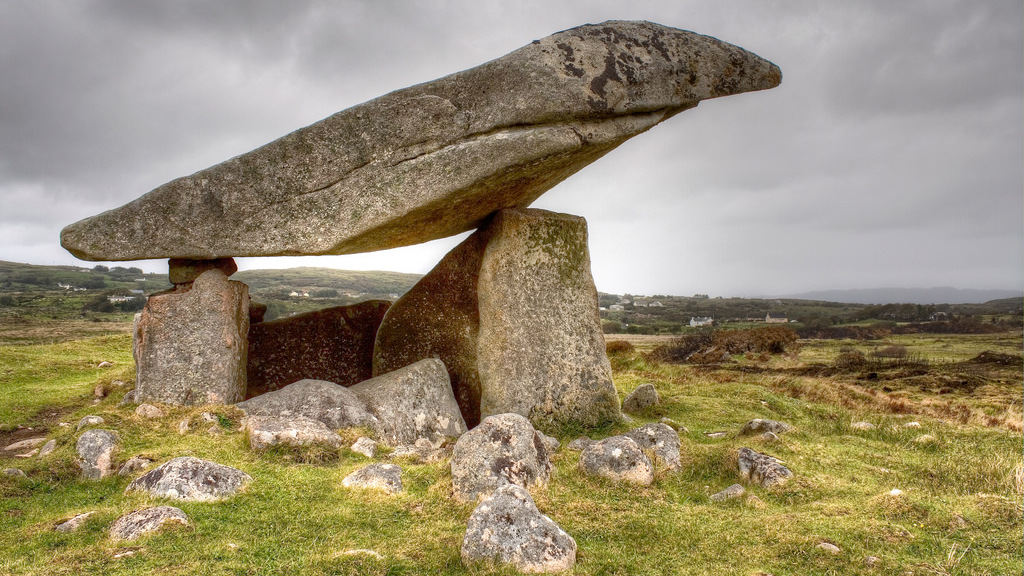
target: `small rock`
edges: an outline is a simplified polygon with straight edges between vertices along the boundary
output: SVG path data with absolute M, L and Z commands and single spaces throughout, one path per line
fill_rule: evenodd
M 754 451 L 745 447 L 740 449 L 738 459 L 738 465 L 741 476 L 747 480 L 755 482 L 766 488 L 785 483 L 793 476 L 792 472 L 777 459 L 771 456 Z
M 8 476 L 16 477 L 27 478 L 27 474 L 23 470 L 16 468 L 7 468 L 2 470 L 2 474 Z
M 80 430 L 85 427 L 90 426 L 103 424 L 105 422 L 103 418 L 97 415 L 87 415 L 80 420 L 77 426 L 76 430 Z
M 216 501 L 232 496 L 240 490 L 252 480 L 251 476 L 235 468 L 192 457 L 177 457 L 163 464 L 133 481 L 127 486 L 125 493 L 136 491 L 146 492 L 153 496 L 189 501 Z
M 135 403 L 135 390 L 129 390 L 124 396 L 118 406 L 124 406 Z
M 865 558 L 864 563 L 868 568 L 874 567 L 881 562 L 881 558 L 874 556 L 869 556 Z
M 613 436 L 587 446 L 581 454 L 579 464 L 580 470 L 589 475 L 599 476 L 617 482 L 624 481 L 639 485 L 650 485 L 653 481 L 653 466 L 648 458 L 634 440 L 625 436 Z
M 921 423 L 920 423 L 916 421 L 910 421 L 912 422 L 908 422 L 903 425 L 906 428 L 920 428 L 922 427 Z
M 831 543 L 827 542 L 822 542 L 817 545 L 817 549 L 818 548 L 833 555 L 837 555 L 841 553 L 841 549 L 837 546 Z
M 262 416 L 250 416 L 245 419 L 243 427 L 248 436 L 250 448 L 257 451 L 264 450 L 272 446 L 281 445 L 300 446 L 317 445 L 333 449 L 338 449 L 343 445 L 344 441 L 338 434 L 331 430 L 321 421 L 299 416 L 284 417 Z
M 710 439 L 721 439 L 729 437 L 731 435 L 727 432 L 723 431 L 718 431 L 714 432 L 707 432 L 703 434 Z
M 56 440 L 52 439 L 47 441 L 40 450 L 38 456 L 42 458 L 47 456 L 55 451 L 57 446 Z
M 135 414 L 143 418 L 150 419 L 162 418 L 166 414 L 160 408 L 151 404 L 145 403 L 139 405 L 135 410 Z
M 90 511 L 75 516 L 55 526 L 54 530 L 63 533 L 70 533 L 76 531 L 84 525 L 88 518 L 95 514 L 95 511 Z
M 102 361 L 96 366 L 99 368 L 105 368 L 113 366 L 113 363 L 112 363 L 108 361 Z
M 875 428 L 875 425 L 869 422 L 863 421 L 859 421 L 851 424 L 850 427 L 856 430 L 870 430 Z
M 106 397 L 108 393 L 108 389 L 106 383 L 102 382 L 98 382 L 94 387 L 93 393 L 95 398 L 102 398 Z
M 351 450 L 361 454 L 369 458 L 375 458 L 378 448 L 378 442 L 367 437 L 363 436 L 358 438 L 355 443 L 351 446 Z
M 36 455 L 40 451 L 37 449 L 33 449 L 28 452 L 20 454 L 15 455 L 16 458 L 30 458 Z
M 759 438 L 763 441 L 768 442 L 772 442 L 780 440 L 780 438 L 775 432 L 767 431 L 760 435 Z
M 746 491 L 742 485 L 738 484 L 734 484 L 717 493 L 710 496 L 710 500 L 716 502 L 720 502 L 741 497 Z
M 679 433 L 689 433 L 689 430 L 684 426 L 678 422 L 672 419 L 667 417 L 662 417 L 659 422 L 668 426 Z
M 471 502 L 489 496 L 501 485 L 509 483 L 525 487 L 547 485 L 552 468 L 548 449 L 528 419 L 518 414 L 509 413 L 486 417 L 481 423 L 458 439 L 453 450 L 451 464 L 454 497 L 461 502 Z
M 462 562 L 468 566 L 478 562 L 495 560 L 503 564 L 511 564 L 517 571 L 535 573 L 559 572 L 571 569 L 575 564 L 577 548 L 576 541 L 548 517 L 540 513 L 528 491 L 518 485 L 506 484 L 498 489 L 489 497 L 477 505 L 469 520 L 461 551 Z
M 626 412 L 636 413 L 648 407 L 656 405 L 660 402 L 660 398 L 653 384 L 646 383 L 639 386 L 626 396 L 622 403 L 622 410 Z
M 190 428 L 190 423 L 187 419 L 179 422 L 177 426 L 177 430 L 180 435 L 183 435 L 189 432 Z
M 897 488 L 893 488 L 888 494 L 891 496 L 896 497 L 903 495 L 903 491 Z
M 109 531 L 112 540 L 134 540 L 146 534 L 160 530 L 166 525 L 173 524 L 189 525 L 189 519 L 182 510 L 169 506 L 159 506 L 135 511 L 119 518 L 114 522 Z
M 80 436 L 76 444 L 76 451 L 78 455 L 78 464 L 85 478 L 93 480 L 98 480 L 113 474 L 113 456 L 118 447 L 119 439 L 115 432 L 107 430 L 93 429 L 85 432 Z
M 558 439 L 547 435 L 542 432 L 537 431 L 542 441 L 548 449 L 549 454 L 553 454 L 557 451 L 561 444 Z
M 435 442 L 431 442 L 424 438 L 420 438 L 413 444 L 405 444 L 397 446 L 389 457 L 393 459 L 408 459 L 418 462 L 439 462 L 451 456 L 453 448 L 450 444 L 446 444 L 446 440 L 443 437 Z
M 401 475 L 402 471 L 398 465 L 375 463 L 359 469 L 351 473 L 343 479 L 342 485 L 346 487 L 362 488 L 378 490 L 390 493 L 397 493 L 402 491 Z
M 12 443 L 4 448 L 5 451 L 12 452 L 28 449 L 36 448 L 43 444 L 47 441 L 46 437 L 38 437 L 36 438 L 31 438 Z
M 933 444 L 937 443 L 937 439 L 935 436 L 928 434 L 924 434 L 916 437 L 913 441 L 916 444 L 924 445 L 929 444 Z
M 741 429 L 739 433 L 740 436 L 760 434 L 767 432 L 772 432 L 776 434 L 781 434 L 793 430 L 791 425 L 778 421 L 765 419 L 754 419 L 747 422 Z
M 113 559 L 119 559 L 133 556 L 139 551 L 135 549 L 130 549 L 123 552 L 120 552 L 112 556 Z
M 667 425 L 659 423 L 655 424 L 647 424 L 623 435 L 634 440 L 642 450 L 652 449 L 655 456 L 655 459 L 671 471 L 680 467 L 680 452 L 681 444 L 677 432 Z
M 572 441 L 567 445 L 567 449 L 573 451 L 579 452 L 585 449 L 586 447 L 595 441 L 585 436 L 576 439 Z
M 124 463 L 118 470 L 117 475 L 122 476 L 127 476 L 144 469 L 148 468 L 154 461 L 153 459 L 141 456 L 135 456 Z

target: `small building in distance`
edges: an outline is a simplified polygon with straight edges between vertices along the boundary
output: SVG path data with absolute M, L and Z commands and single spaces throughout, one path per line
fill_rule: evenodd
M 689 324 L 692 327 L 709 326 L 713 325 L 713 317 L 691 317 Z
M 788 318 L 784 316 L 778 317 L 773 317 L 769 312 L 765 318 L 765 322 L 769 324 L 777 323 L 781 324 L 789 322 Z

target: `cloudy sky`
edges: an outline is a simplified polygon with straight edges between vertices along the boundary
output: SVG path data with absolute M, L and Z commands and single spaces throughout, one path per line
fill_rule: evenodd
M 823 289 L 885 287 L 1023 288 L 1024 272 L 1024 5 L 1019 0 L 823 1 L 656 0 L 216 1 L 2 0 L 0 9 L 0 261 L 86 265 L 59 248 L 59 229 L 73 221 L 122 205 L 161 184 L 228 159 L 338 111 L 385 93 L 483 63 L 561 29 L 613 19 L 645 20 L 711 35 L 746 48 L 781 66 L 784 82 L 773 90 L 708 101 L 635 138 L 547 193 L 533 206 L 587 217 L 594 276 L 600 290 L 619 293 L 742 296 L 784 294 Z M 393 251 L 339 257 L 242 259 L 242 268 L 309 266 L 426 272 L 460 237 Z M 150 271 L 166 271 L 165 261 L 132 263 Z

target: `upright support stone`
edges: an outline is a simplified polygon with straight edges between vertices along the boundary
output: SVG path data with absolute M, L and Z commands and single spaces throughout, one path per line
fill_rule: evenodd
M 488 223 L 453 250 L 409 292 L 390 307 L 378 332 L 374 355 L 374 374 L 380 374 L 431 356 L 439 357 L 447 366 L 458 402 L 469 427 L 488 415 L 512 412 L 528 417 L 534 424 L 572 422 L 593 425 L 619 417 L 618 402 L 604 345 L 598 310 L 597 292 L 591 275 L 585 219 L 574 216 L 530 209 L 500 210 Z
M 212 404 L 231 404 L 243 400 L 245 395 L 249 323 L 249 298 L 247 285 L 229 280 L 223 270 L 215 267 L 201 273 L 190 285 L 179 286 L 173 291 L 152 295 L 136 320 L 133 347 L 137 372 L 135 398 L 137 402 L 153 401 L 181 405 Z

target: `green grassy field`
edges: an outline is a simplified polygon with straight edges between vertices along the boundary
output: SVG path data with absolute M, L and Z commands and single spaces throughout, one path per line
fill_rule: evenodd
M 577 471 L 578 454 L 563 448 L 579 431 L 563 430 L 550 486 L 534 493 L 538 506 L 576 539 L 580 549 L 573 575 L 758 574 L 1004 575 L 1022 573 L 1021 367 L 970 363 L 983 350 L 1021 357 L 1021 333 L 981 336 L 903 335 L 890 342 L 805 341 L 797 355 L 736 357 L 732 363 L 715 366 L 661 365 L 640 352 L 615 353 L 611 360 L 621 397 L 643 382 L 654 382 L 664 401 L 628 423 L 588 433 L 598 438 L 666 417 L 683 424 L 681 472 L 659 472 L 650 488 L 623 486 L 584 476 Z M 4 443 L 43 434 L 58 441 L 58 450 L 45 458 L 17 458 L 3 451 L 0 466 L 24 469 L 27 479 L 0 475 L 0 574 L 513 574 L 511 570 L 460 564 L 459 549 L 472 506 L 453 502 L 448 464 L 402 464 L 405 492 L 392 497 L 342 488 L 341 478 L 369 461 L 349 450 L 310 461 L 288 451 L 257 454 L 248 450 L 236 410 L 221 406 L 215 433 L 199 422 L 203 408 L 170 408 L 165 418 L 144 421 L 119 403 L 124 390 L 108 386 L 113 380 L 133 381 L 127 324 L 77 338 L 64 338 L 59 327 L 25 326 L 0 332 L 0 420 Z M 121 460 L 141 454 L 162 461 L 191 454 L 240 468 L 255 480 L 242 494 L 221 503 L 174 503 L 123 492 L 130 477 L 113 477 L 97 482 L 80 481 L 74 462 L 75 423 L 86 414 L 99 414 L 122 438 Z M 754 498 L 715 504 L 708 496 L 739 481 L 735 453 L 745 445 L 784 460 L 796 477 L 773 491 L 747 485 Z M 111 542 L 106 531 L 115 518 L 132 510 L 162 503 L 182 508 L 193 523 L 127 544 Z M 841 349 L 858 348 L 869 357 L 875 347 L 899 344 L 929 359 L 924 373 L 901 376 L 902 367 L 875 367 L 876 376 L 833 369 Z M 734 436 L 744 421 L 758 417 L 782 420 L 796 427 L 776 443 Z M 52 531 L 57 523 L 85 511 L 95 511 L 82 530 L 68 535 Z M 958 378 L 976 383 L 944 393 L 927 382 Z M 877 426 L 864 432 L 849 425 L 863 419 Z M 840 546 L 836 556 L 817 547 L 824 541 Z M 113 391 L 103 399 L 93 398 L 97 384 Z M 730 431 L 726 438 L 713 440 L 705 432 Z M 186 434 L 177 432 L 182 419 L 193 423 Z

